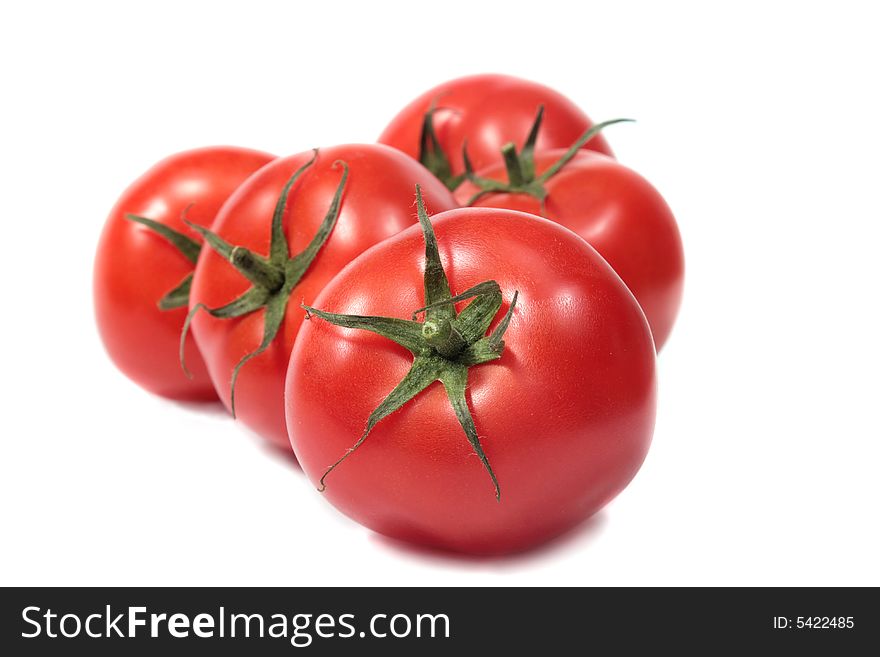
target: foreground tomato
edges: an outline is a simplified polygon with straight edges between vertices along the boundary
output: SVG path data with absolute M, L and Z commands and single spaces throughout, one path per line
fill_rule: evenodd
M 475 75 L 446 82 L 424 93 L 403 109 L 390 123 L 379 138 L 379 142 L 395 147 L 420 160 L 453 190 L 460 181 L 464 170 L 462 150 L 466 142 L 474 167 L 481 168 L 500 162 L 500 147 L 513 140 L 522 145 L 540 105 L 545 109 L 544 127 L 536 145 L 537 149 L 566 148 L 593 125 L 590 119 L 571 101 L 556 91 L 536 83 L 505 75 Z M 601 134 L 584 147 L 610 155 L 611 150 Z
M 292 346 L 304 316 L 298 302 L 314 298 L 334 275 L 364 250 L 416 222 L 412 196 L 413 184 L 423 184 L 432 209 L 444 210 L 457 206 L 449 191 L 420 164 L 396 150 L 380 145 L 343 145 L 279 159 L 259 171 L 239 188 L 219 212 L 211 233 L 204 232 L 212 249 L 204 249 L 196 268 L 191 295 L 192 330 L 220 397 L 235 415 L 256 432 L 289 451 L 283 404 L 284 379 Z M 216 316 L 200 311 L 203 306 L 214 310 Z
M 572 151 L 554 150 L 536 153 L 533 162 L 522 164 L 521 158 L 510 158 L 506 164 L 477 171 L 473 180 L 466 180 L 456 191 L 456 197 L 462 205 L 502 208 L 539 214 L 568 228 L 586 240 L 605 258 L 627 285 L 639 302 L 651 326 L 657 349 L 661 348 L 669 337 L 681 303 L 684 275 L 684 256 L 679 230 L 671 210 L 656 189 L 636 172 L 601 154 L 578 149 Z M 542 181 L 542 176 L 549 173 L 550 177 Z M 506 184 L 512 191 L 503 191 Z M 561 163 L 557 173 L 551 173 Z
M 612 269 L 585 241 L 558 225 L 532 215 L 493 209 L 460 209 L 435 216 L 436 243 L 427 216 L 421 215 L 424 237 L 416 226 L 366 252 L 336 277 L 318 297 L 294 347 L 287 378 L 285 398 L 291 443 L 306 474 L 339 510 L 376 531 L 403 540 L 469 553 L 494 554 L 526 549 L 567 530 L 598 510 L 624 488 L 642 464 L 652 436 L 655 408 L 655 355 L 650 331 L 638 304 Z
M 188 218 L 210 226 L 221 205 L 247 177 L 275 157 L 269 154 L 235 147 L 213 147 L 184 152 L 167 158 L 145 173 L 126 190 L 109 215 L 97 249 L 93 283 L 97 324 L 105 347 L 117 367 L 140 386 L 156 394 L 183 400 L 216 400 L 216 394 L 194 344 L 190 344 L 192 378 L 188 379 L 181 369 L 178 357 L 180 334 L 186 315 L 188 284 L 200 246 L 184 223 L 182 215 L 188 207 Z

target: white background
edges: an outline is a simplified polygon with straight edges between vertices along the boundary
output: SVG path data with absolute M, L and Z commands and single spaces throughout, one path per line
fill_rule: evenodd
M 877 73 L 880 51 L 871 3 L 737 2 L 722 10 L 715 3 L 262 2 L 6 3 L 0 8 L 2 257 L 2 442 L 0 458 L 0 584 L 524 585 L 841 585 L 880 584 L 878 380 L 878 256 L 880 252 L 880 130 Z M 507 559 L 471 559 L 426 553 L 381 538 L 337 514 L 294 468 L 222 413 L 174 404 L 144 393 L 115 370 L 104 354 L 93 324 L 90 293 L 93 250 L 105 216 L 123 187 L 166 154 L 201 145 L 231 143 L 287 154 L 318 145 L 373 140 L 396 111 L 418 93 L 450 77 L 494 70 L 539 80 L 571 96 L 596 120 L 629 115 L 640 121 L 607 134 L 621 160 L 645 174 L 664 193 L 680 220 L 688 266 L 685 301 L 676 330 L 660 358 L 661 396 L 654 446 L 639 476 L 621 496 L 582 528 L 536 552 Z

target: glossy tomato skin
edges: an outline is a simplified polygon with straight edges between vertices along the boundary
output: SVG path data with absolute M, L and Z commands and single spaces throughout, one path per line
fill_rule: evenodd
M 489 194 L 476 201 L 475 206 L 502 208 L 540 214 L 570 229 L 586 240 L 607 260 L 628 286 L 641 305 L 652 329 L 657 349 L 662 347 L 668 339 L 680 307 L 684 281 L 684 253 L 677 223 L 668 205 L 656 189 L 636 172 L 603 155 L 584 151 L 580 153 L 546 184 L 547 196 L 543 213 L 538 200 L 525 194 Z M 537 153 L 535 160 L 538 175 L 563 156 L 563 150 Z M 464 205 L 478 189 L 466 181 L 456 191 L 456 198 Z M 477 176 L 506 181 L 504 166 L 496 166 L 478 172 Z
M 454 294 L 490 278 L 499 282 L 505 300 L 496 322 L 507 309 L 514 289 L 520 292 L 501 360 L 470 368 L 468 398 L 480 439 L 500 483 L 501 497 L 497 503 L 490 479 L 468 443 L 440 384 L 434 383 L 405 406 L 378 424 L 358 451 L 327 477 L 324 496 L 342 512 L 376 531 L 401 540 L 465 553 L 496 554 L 525 550 L 566 531 L 601 508 L 625 487 L 642 464 L 652 436 L 656 402 L 654 346 L 644 315 L 618 276 L 586 242 L 558 225 L 531 215 L 494 209 L 459 209 L 433 217 L 441 257 Z M 295 453 L 309 479 L 317 485 L 323 471 L 360 437 L 370 413 L 407 372 L 413 356 L 393 342 L 364 331 L 346 330 L 315 318 L 305 324 L 296 343 L 287 376 L 286 399 L 288 426 Z M 315 307 L 333 312 L 406 317 L 423 303 L 424 244 L 418 226 L 371 249 L 340 273 L 316 300 Z
M 162 312 L 157 306 L 158 301 L 193 271 L 193 264 L 161 236 L 143 226 L 124 219 L 128 213 L 147 217 L 197 239 L 182 220 L 183 211 L 189 206 L 188 217 L 199 224 L 210 225 L 222 204 L 241 183 L 276 156 L 243 148 L 221 146 L 191 150 L 174 155 L 158 163 L 132 184 L 118 200 L 105 223 L 96 254 L 93 287 L 97 325 L 106 350 L 118 368 L 140 386 L 156 394 L 180 400 L 211 400 L 217 397 L 204 364 L 191 337 L 187 342 L 192 379 L 186 378 L 178 358 L 180 335 L 187 311 L 185 307 Z
M 424 93 L 404 108 L 388 125 L 379 138 L 379 142 L 397 148 L 418 159 L 423 117 L 434 103 L 437 108 L 434 117 L 434 128 L 441 146 L 450 160 L 453 176 L 464 172 L 462 149 L 465 142 L 474 167 L 479 169 L 502 161 L 501 146 L 513 141 L 520 150 L 533 124 L 539 105 L 545 105 L 544 117 L 536 146 L 537 150 L 569 147 L 594 124 L 581 109 L 565 96 L 543 85 L 507 75 L 487 74 L 464 77 L 447 82 Z M 587 143 L 586 148 L 612 156 L 612 151 L 601 133 Z
M 241 370 L 236 385 L 236 416 L 248 426 L 277 446 L 290 450 L 284 417 L 283 398 L 284 381 L 292 345 L 305 315 L 300 303 L 311 303 L 334 275 L 367 248 L 405 229 L 417 221 L 413 198 L 416 183 L 422 185 L 428 206 L 436 212 L 457 207 L 451 193 L 416 161 L 391 148 L 378 144 L 338 146 L 320 149 L 315 163 L 304 172 L 289 195 L 284 224 L 291 255 L 299 253 L 310 243 L 326 213 L 342 176 L 342 169 L 333 163 L 343 159 L 350 169 L 336 226 L 299 285 L 294 289 L 278 336 L 265 352 L 249 361 Z M 222 208 L 214 224 L 214 231 L 232 245 L 244 246 L 264 256 L 268 255 L 272 214 L 283 185 L 295 171 L 313 157 L 310 151 L 271 162 L 243 184 Z M 231 374 L 236 364 L 246 354 L 256 350 L 262 339 L 264 310 L 231 320 L 214 318 L 205 313 L 196 314 L 191 327 L 222 402 L 230 408 Z M 208 248 L 203 250 L 196 268 L 190 303 L 218 307 L 236 298 L 250 286 L 249 282 L 222 257 Z

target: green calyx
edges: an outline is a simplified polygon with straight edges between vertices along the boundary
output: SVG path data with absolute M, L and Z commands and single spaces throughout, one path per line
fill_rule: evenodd
M 228 319 L 240 317 L 265 308 L 263 338 L 258 347 L 240 359 L 232 373 L 230 407 L 235 417 L 235 387 L 240 370 L 248 361 L 262 353 L 270 346 L 277 335 L 284 318 L 290 296 L 331 234 L 339 215 L 343 191 L 348 177 L 348 165 L 342 161 L 335 162 L 333 166 L 342 166 L 343 172 L 338 187 L 317 232 L 307 247 L 297 255 L 291 257 L 283 223 L 289 195 L 293 186 L 300 177 L 315 161 L 318 152 L 316 148 L 313 157 L 290 177 L 283 188 L 275 207 L 271 227 L 270 252 L 267 258 L 244 247 L 231 245 L 207 228 L 186 222 L 203 237 L 207 245 L 230 262 L 251 283 L 251 287 L 236 299 L 216 309 L 199 303 L 191 308 L 183 327 L 180 344 L 180 362 L 188 376 L 184 355 L 186 339 L 192 319 L 201 310 L 217 318 Z
M 521 152 L 517 152 L 515 144 L 511 142 L 504 145 L 501 150 L 507 173 L 508 180 L 504 182 L 477 176 L 468 155 L 466 143 L 463 149 L 463 157 L 465 168 L 464 177 L 479 189 L 466 203 L 470 206 L 483 196 L 493 193 L 517 193 L 528 194 L 541 202 L 542 211 L 547 195 L 545 184 L 559 172 L 575 157 L 582 147 L 606 127 L 620 122 L 632 122 L 632 119 L 615 119 L 596 124 L 579 137 L 560 158 L 539 176 L 536 175 L 534 158 L 536 141 L 540 130 L 545 107 L 540 106 L 533 124 L 526 139 Z
M 198 258 L 201 248 L 200 244 L 186 235 L 152 219 L 132 214 L 125 214 L 126 219 L 140 224 L 164 238 L 182 254 L 194 265 Z M 180 283 L 162 297 L 157 304 L 160 310 L 166 311 L 187 306 L 189 302 L 189 295 L 193 276 L 190 272 Z
M 414 311 L 409 320 L 389 317 L 334 314 L 303 305 L 308 317 L 316 316 L 338 326 L 367 330 L 392 340 L 412 353 L 414 360 L 407 374 L 370 415 L 364 432 L 354 445 L 324 472 L 320 480 L 319 491 L 324 491 L 326 477 L 362 445 L 376 424 L 411 400 L 435 381 L 442 382 L 455 414 L 468 440 L 492 481 L 496 499 L 500 501 L 500 486 L 488 458 L 482 448 L 466 397 L 469 368 L 501 358 L 504 348 L 503 337 L 510 323 L 519 293 L 515 291 L 507 312 L 491 334 L 486 333 L 502 306 L 502 294 L 498 283 L 492 280 L 481 283 L 457 295 L 452 295 L 446 275 L 441 263 L 435 235 L 423 203 L 421 191 L 417 185 L 416 190 L 418 214 L 426 249 L 424 281 L 425 306 Z M 459 314 L 456 310 L 455 303 L 473 299 Z M 417 316 L 423 313 L 424 322 L 417 321 Z
M 433 102 L 423 118 L 423 122 L 420 136 L 419 161 L 450 190 L 454 191 L 465 179 L 465 173 L 453 177 L 450 163 L 435 133 L 433 122 L 436 107 Z

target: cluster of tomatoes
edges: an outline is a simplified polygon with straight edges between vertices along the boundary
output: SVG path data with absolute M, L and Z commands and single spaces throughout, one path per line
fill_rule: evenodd
M 653 431 L 656 404 L 655 355 L 672 328 L 683 289 L 683 253 L 676 223 L 665 201 L 645 179 L 615 160 L 601 130 L 571 101 L 545 86 L 508 76 L 482 75 L 450 81 L 425 93 L 398 113 L 376 143 L 334 146 L 285 157 L 240 148 L 216 147 L 183 152 L 158 163 L 125 191 L 109 216 L 97 251 L 94 288 L 98 328 L 110 357 L 125 374 L 150 392 L 180 400 L 221 400 L 247 427 L 294 454 L 308 477 L 337 509 L 376 531 L 408 541 L 469 553 L 494 554 L 526 549 L 569 529 L 601 508 L 629 483 L 646 455 Z

